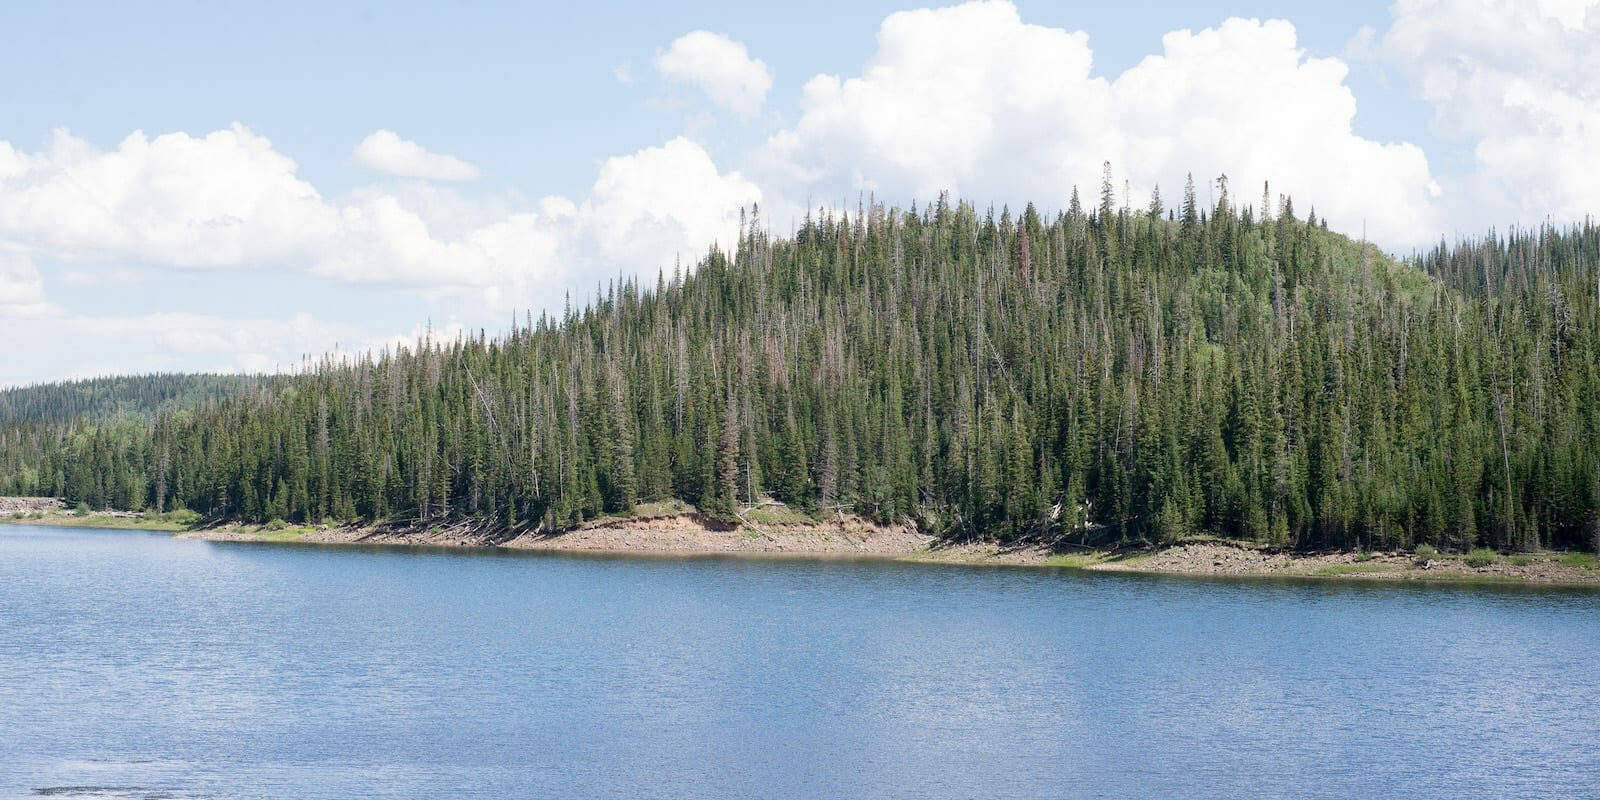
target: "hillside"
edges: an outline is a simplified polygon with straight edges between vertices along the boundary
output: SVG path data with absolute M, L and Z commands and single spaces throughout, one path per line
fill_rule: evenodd
M 113 376 L 0 389 L 0 428 L 36 422 L 55 423 L 82 421 L 100 423 L 129 418 L 150 419 L 160 414 L 191 408 L 282 380 L 278 377 L 213 374 L 152 374 L 135 376 Z
M 140 420 L 94 425 L 45 420 L 10 423 L 0 433 L 0 494 L 50 494 L 98 507 L 190 509 L 218 519 L 314 521 L 478 519 L 511 531 L 563 529 L 649 501 L 682 500 L 720 519 L 770 497 L 810 515 L 847 511 L 960 539 L 1171 540 L 1201 532 L 1304 548 L 1592 546 L 1600 485 L 1600 377 L 1594 280 L 1599 245 L 1592 227 L 1483 239 L 1397 263 L 1276 201 L 1273 213 L 1236 205 L 1225 191 L 1214 208 L 1198 208 L 1191 190 L 1177 210 L 1116 208 L 1108 186 L 1097 209 L 997 214 L 946 202 L 903 211 L 877 206 L 807 219 L 791 239 L 770 236 L 754 216 L 734 249 L 709 253 L 690 275 L 610 286 L 591 307 L 532 321 L 499 337 L 433 342 Z

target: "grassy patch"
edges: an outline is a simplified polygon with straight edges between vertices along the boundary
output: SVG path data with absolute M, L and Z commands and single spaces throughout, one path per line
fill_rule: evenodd
M 275 528 L 268 526 L 264 526 L 257 530 L 247 532 L 264 541 L 283 542 L 297 541 L 317 529 L 309 526 L 286 525 Z
M 176 532 L 189 530 L 201 519 L 197 513 L 185 510 L 162 513 L 148 512 L 136 514 L 118 514 L 90 511 L 81 514 L 76 510 L 54 510 L 0 518 L 0 522 L 12 522 L 59 527 L 67 527 Z
M 1098 551 L 1079 553 L 1060 553 L 1049 556 L 1045 562 L 1046 566 L 1076 568 L 1087 568 L 1104 562 L 1108 559 L 1106 554 Z
M 1329 576 L 1374 574 L 1392 572 L 1401 568 L 1396 565 L 1364 563 L 1353 563 L 1332 565 L 1321 567 L 1315 570 L 1313 574 L 1319 576 Z
M 636 504 L 630 511 L 604 514 L 582 523 L 577 527 L 600 527 L 624 522 L 628 520 L 664 517 L 687 513 L 692 513 L 696 510 L 693 506 L 675 499 Z
M 676 499 L 637 504 L 632 511 L 632 516 L 642 518 L 668 516 L 685 513 L 692 513 L 695 509 L 688 504 Z
M 742 512 L 744 518 L 757 525 L 810 525 L 815 524 L 816 520 L 798 509 L 790 506 L 757 506 Z
M 1532 565 L 1535 559 L 1532 556 L 1524 554 L 1512 555 L 1508 560 L 1513 566 L 1524 567 Z
M 173 522 L 161 519 L 159 515 L 115 515 L 90 513 L 81 517 L 73 512 L 52 512 L 20 518 L 12 518 L 3 521 L 59 527 L 93 528 L 127 530 L 144 530 L 174 532 L 188 530 L 190 524 Z
M 1113 558 L 1108 556 L 1106 560 L 1114 560 L 1121 564 L 1130 565 L 1138 565 L 1153 558 L 1157 554 L 1156 551 L 1143 551 L 1124 555 Z
M 1578 552 L 1562 553 L 1557 560 L 1562 564 L 1568 566 L 1590 569 L 1600 568 L 1600 559 L 1595 554 Z
M 1495 563 L 1499 560 L 1499 554 L 1493 550 L 1486 548 L 1475 548 L 1468 553 L 1465 558 L 1466 563 L 1471 567 L 1476 568 L 1481 568 L 1489 566 Z

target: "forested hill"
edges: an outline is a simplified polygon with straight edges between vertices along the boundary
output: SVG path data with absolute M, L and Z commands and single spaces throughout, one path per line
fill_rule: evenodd
M 1170 538 L 1199 531 L 1299 546 L 1591 546 L 1600 492 L 1600 404 L 1594 228 L 1520 233 L 1437 250 L 1403 265 L 1296 214 L 1288 201 L 1236 206 L 1224 188 L 1215 208 L 1197 208 L 1191 188 L 1177 210 L 1116 208 L 1108 186 L 1097 209 L 1070 208 L 1051 218 L 947 204 L 809 218 L 790 239 L 769 236 L 754 218 L 732 250 L 711 252 L 688 277 L 615 285 L 587 309 L 529 322 L 499 338 L 427 343 L 350 366 L 328 366 L 281 385 L 138 422 L 16 424 L 0 432 L 0 491 L 123 507 L 188 508 L 217 517 L 294 520 L 489 517 L 508 527 L 558 527 L 675 496 L 719 517 L 767 496 L 816 513 L 840 507 L 961 537 Z
M 104 422 L 128 417 L 150 419 L 159 414 L 193 407 L 272 384 L 284 379 L 274 376 L 251 376 L 227 374 L 167 374 L 103 377 L 0 389 L 0 428 L 31 422 L 66 422 L 74 420 Z

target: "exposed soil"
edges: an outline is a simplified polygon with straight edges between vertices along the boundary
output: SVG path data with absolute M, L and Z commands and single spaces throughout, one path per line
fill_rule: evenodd
M 530 533 L 512 540 L 504 546 L 522 549 L 679 552 L 845 555 L 900 557 L 924 551 L 934 539 L 905 525 L 879 526 L 857 517 L 840 522 L 808 524 L 765 524 L 758 529 L 745 525 L 726 530 L 695 513 L 627 520 L 583 527 L 556 534 Z
M 479 547 L 501 547 L 510 549 L 607 552 L 724 553 L 861 556 L 895 558 L 924 551 L 935 539 L 907 526 L 879 526 L 859 518 L 812 524 L 784 523 L 729 527 L 692 512 L 653 517 L 617 519 L 593 523 L 558 533 L 530 532 L 509 536 L 503 531 L 464 523 L 446 526 L 356 526 L 269 531 L 256 526 L 223 525 L 184 533 L 183 537 L 219 541 L 293 541 L 321 543 Z
M 1356 552 L 1298 553 L 1221 540 L 1190 541 L 1153 551 L 1111 555 L 1087 568 L 1105 571 L 1128 571 L 1227 576 L 1265 576 L 1338 578 L 1371 580 L 1496 581 L 1556 584 L 1600 584 L 1600 568 L 1564 562 L 1560 554 L 1545 553 L 1514 557 L 1498 556 L 1493 563 L 1475 568 L 1461 555 L 1439 555 L 1425 561 L 1403 552 Z

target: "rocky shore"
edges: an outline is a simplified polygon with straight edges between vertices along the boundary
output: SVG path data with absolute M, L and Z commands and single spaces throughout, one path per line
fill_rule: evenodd
M 1197 537 L 1161 547 L 1096 549 L 1074 545 L 1004 545 L 993 543 L 950 543 L 926 534 L 909 525 L 879 525 L 858 516 L 819 521 L 784 509 L 749 509 L 742 524 L 725 525 L 681 505 L 645 508 L 631 516 L 599 519 L 562 532 L 508 532 L 491 525 L 463 522 L 442 525 L 417 523 L 339 526 L 258 525 L 227 523 L 190 527 L 162 517 L 146 517 L 128 512 L 69 512 L 56 499 L 0 498 L 0 522 L 87 527 L 178 529 L 177 536 L 201 540 L 353 545 L 502 548 L 511 550 L 657 554 L 736 554 L 803 557 L 855 557 L 980 566 L 995 565 L 1071 568 L 1098 571 L 1229 577 L 1315 578 L 1372 581 L 1426 581 L 1600 586 L 1600 564 L 1592 553 L 1497 554 L 1479 550 L 1474 559 L 1462 554 L 1353 551 L 1305 553 L 1219 538 Z

